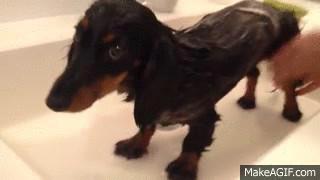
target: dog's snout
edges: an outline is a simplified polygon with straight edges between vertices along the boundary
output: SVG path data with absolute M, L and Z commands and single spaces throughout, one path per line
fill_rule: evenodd
M 67 98 L 56 96 L 49 96 L 46 101 L 47 106 L 54 111 L 59 112 L 66 111 L 68 108 L 70 104 L 70 102 Z

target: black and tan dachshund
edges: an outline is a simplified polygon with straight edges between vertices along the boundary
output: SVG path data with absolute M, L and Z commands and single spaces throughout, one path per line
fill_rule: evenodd
M 133 0 L 98 0 L 87 11 L 76 27 L 76 32 L 68 56 L 67 68 L 55 83 L 47 99 L 47 104 L 52 110 L 59 111 L 79 112 L 91 106 L 96 100 L 113 91 L 117 90 L 128 95 L 126 101 L 134 101 L 134 116 L 139 132 L 131 138 L 118 142 L 115 149 L 115 154 L 131 159 L 140 157 L 147 152 L 147 147 L 151 138 L 155 131 L 156 124 L 169 125 L 180 123 L 189 125 L 189 131 L 183 142 L 182 151 L 179 157 L 167 166 L 168 179 L 175 180 L 191 180 L 196 179 L 198 162 L 202 153 L 212 142 L 212 136 L 219 117 L 213 106 L 230 91 L 246 75 L 248 79 L 246 93 L 238 102 L 240 106 L 246 109 L 255 107 L 255 97 L 254 93 L 259 71 L 256 66 L 261 60 L 270 56 L 283 44 L 299 33 L 298 22 L 292 13 L 280 11 L 256 1 L 252 0 L 243 1 L 220 11 L 208 15 L 192 27 L 178 31 L 174 30 L 159 22 L 152 11 Z M 288 89 L 283 114 L 288 120 L 297 121 L 301 116 L 294 96 L 294 84 L 292 89 Z

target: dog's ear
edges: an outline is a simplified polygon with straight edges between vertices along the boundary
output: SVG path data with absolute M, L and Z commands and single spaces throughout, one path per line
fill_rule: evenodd
M 169 35 L 158 38 L 154 43 L 151 53 L 143 71 L 140 83 L 136 86 L 137 92 L 135 102 L 135 106 L 134 113 L 136 122 L 138 126 L 149 124 L 155 121 L 159 116 L 163 112 L 171 105 L 173 104 L 172 97 L 177 93 L 177 89 L 179 78 L 179 72 L 177 64 L 177 55 L 175 46 L 173 41 Z

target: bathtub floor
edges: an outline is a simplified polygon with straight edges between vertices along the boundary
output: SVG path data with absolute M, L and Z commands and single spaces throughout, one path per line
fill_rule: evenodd
M 114 94 L 95 104 L 90 110 L 77 114 L 65 114 L 53 113 L 18 124 L 2 131 L 0 135 L 30 167 L 44 179 L 66 180 L 166 180 L 164 170 L 167 164 L 179 154 L 182 141 L 186 133 L 186 127 L 171 131 L 159 131 L 155 134 L 149 149 L 149 153 L 141 159 L 129 161 L 113 155 L 114 144 L 118 141 L 133 135 L 136 131 L 132 116 L 132 104 L 119 103 L 121 97 Z M 320 142 L 314 137 L 319 137 L 320 131 L 319 118 L 313 118 L 320 110 L 320 104 L 306 98 L 300 97 L 299 102 L 304 115 L 302 122 L 297 124 L 291 123 L 283 119 L 280 115 L 283 100 L 281 92 L 270 93 L 272 86 L 265 81 L 261 81 L 258 92 L 258 109 L 250 111 L 245 111 L 239 108 L 235 102 L 242 92 L 244 86 L 243 82 L 224 99 L 219 104 L 217 108 L 222 117 L 222 121 L 217 127 L 217 133 L 213 136 L 217 139 L 210 148 L 210 151 L 205 153 L 200 164 L 199 180 L 218 179 L 227 180 L 238 179 L 239 169 L 240 164 L 274 163 L 299 164 L 308 164 L 320 161 L 318 154 L 320 147 Z M 310 126 L 312 131 L 305 130 L 312 123 L 317 123 Z M 297 133 L 299 137 L 293 139 Z M 299 134 L 302 129 L 305 133 Z

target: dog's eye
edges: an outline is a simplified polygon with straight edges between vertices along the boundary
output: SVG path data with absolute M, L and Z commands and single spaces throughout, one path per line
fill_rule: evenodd
M 109 51 L 109 55 L 112 60 L 115 61 L 119 60 L 122 56 L 123 55 L 123 51 L 119 45 L 115 45 L 117 46 L 110 47 Z

